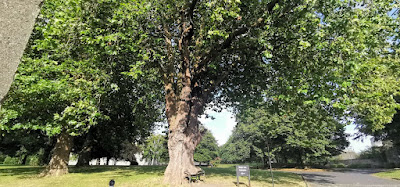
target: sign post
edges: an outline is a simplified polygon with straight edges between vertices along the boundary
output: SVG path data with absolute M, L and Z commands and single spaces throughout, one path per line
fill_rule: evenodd
M 249 187 L 251 186 L 250 183 L 250 170 L 248 165 L 239 165 L 237 166 L 236 167 L 237 182 L 237 186 L 239 186 L 239 177 L 242 176 L 248 176 Z

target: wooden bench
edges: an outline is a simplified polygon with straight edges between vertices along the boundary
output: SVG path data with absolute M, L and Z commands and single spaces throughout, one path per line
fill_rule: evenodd
M 189 182 L 190 183 L 194 182 L 201 181 L 200 176 L 205 176 L 205 171 L 202 169 L 196 173 L 190 173 L 187 171 L 185 171 L 185 176 L 186 174 L 185 178 L 187 178 Z

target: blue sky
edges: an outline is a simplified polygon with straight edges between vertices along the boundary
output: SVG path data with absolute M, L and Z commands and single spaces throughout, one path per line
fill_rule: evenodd
M 210 116 L 212 116 L 216 119 L 212 120 L 211 118 L 205 118 L 205 116 L 201 116 L 200 120 L 212 133 L 216 139 L 219 145 L 226 143 L 229 137 L 232 133 L 232 131 L 236 124 L 235 118 L 233 114 L 227 110 L 224 110 L 220 113 L 209 110 L 206 113 Z M 354 134 L 358 132 L 354 125 L 346 126 L 346 133 L 350 134 L 350 137 L 348 139 L 351 145 L 346 150 L 352 150 L 358 153 L 366 149 L 371 146 L 371 136 L 367 136 L 361 139 L 353 140 Z
M 205 118 L 205 116 L 201 116 L 200 121 L 204 124 L 206 128 L 210 130 L 216 139 L 218 143 L 218 145 L 222 145 L 227 142 L 227 141 L 229 137 L 232 133 L 232 131 L 236 124 L 236 120 L 233 114 L 227 110 L 225 109 L 220 112 L 220 113 L 213 111 L 209 110 L 206 112 L 209 116 L 213 116 L 215 118 L 214 120 L 210 118 Z

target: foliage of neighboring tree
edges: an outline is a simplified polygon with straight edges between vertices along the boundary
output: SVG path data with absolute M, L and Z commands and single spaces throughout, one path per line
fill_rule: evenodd
M 150 136 L 145 140 L 145 142 L 140 147 L 140 148 L 143 152 L 143 158 L 145 159 L 153 165 L 159 163 L 163 163 L 167 162 L 169 158 L 168 156 L 167 137 L 164 135 L 158 134 L 154 134 Z
M 28 164 L 28 157 L 37 155 L 39 152 L 43 152 L 45 150 L 51 150 L 52 145 L 54 147 L 52 139 L 47 136 L 40 131 L 26 130 L 17 130 L 15 131 L 11 131 L 7 133 L 0 137 L 0 152 L 1 154 L 19 158 L 22 165 Z M 47 159 L 48 153 L 45 156 L 43 153 L 39 159 L 39 164 L 44 164 Z
M 400 111 L 398 108 L 397 111 L 393 118 L 392 122 L 384 125 L 384 128 L 373 132 L 369 131 L 365 129 L 362 129 L 364 133 L 374 136 L 374 141 L 382 141 L 383 145 L 382 147 L 373 147 L 361 154 L 366 157 L 378 158 L 381 160 L 388 162 L 395 162 L 399 163 L 400 161 L 398 157 L 400 153 Z M 396 99 L 399 103 L 400 98 L 398 97 Z
M 196 148 L 194 154 L 194 160 L 201 163 L 204 162 L 204 163 L 208 163 L 218 157 L 218 145 L 216 140 L 212 133 L 210 131 L 206 130 L 205 134 L 202 137 L 202 139 L 199 144 Z
M 398 98 L 400 87 L 400 37 L 399 33 L 400 23 L 400 3 L 396 0 L 391 7 L 379 1 L 382 7 L 382 11 L 386 11 L 388 15 L 377 15 L 371 14 L 367 16 L 375 23 L 375 30 L 374 37 L 366 36 L 365 40 L 375 44 L 370 50 L 376 50 L 370 55 L 370 59 L 359 65 L 354 67 L 355 75 L 349 87 L 355 90 L 348 96 L 355 101 L 351 108 L 352 115 L 356 120 L 357 125 L 361 132 L 368 134 L 379 134 L 380 129 L 384 131 L 386 127 L 390 128 L 397 122 L 392 122 L 392 118 L 394 114 L 398 113 L 400 103 Z M 389 23 L 384 25 L 377 23 L 377 20 Z M 384 46 L 381 50 L 377 50 L 377 46 Z M 397 96 L 397 102 L 395 101 Z
M 265 164 L 267 164 L 269 152 L 278 162 L 287 163 L 289 158 L 294 161 L 300 166 L 304 166 L 305 161 L 309 163 L 323 160 L 330 156 L 338 155 L 348 144 L 344 130 L 344 125 L 340 123 L 335 119 L 329 116 L 319 107 L 309 107 L 303 106 L 303 107 L 284 115 L 275 114 L 266 108 L 250 109 L 237 116 L 238 123 L 227 143 L 221 148 L 221 157 L 224 162 L 242 162 L 252 160 L 262 161 Z
M 108 90 L 101 98 L 100 110 L 102 114 L 107 115 L 108 119 L 99 121 L 98 125 L 90 130 L 90 135 L 81 138 L 78 148 L 81 156 L 78 163 L 80 165 L 88 165 L 89 159 L 93 158 L 110 157 L 126 159 L 134 163 L 136 161 L 132 155 L 137 152 L 130 153 L 126 152 L 136 148 L 128 145 L 142 144 L 141 140 L 144 140 L 156 126 L 156 122 L 162 121 L 164 117 L 163 112 L 162 93 L 158 90 L 162 89 L 161 83 L 154 72 L 142 72 L 138 74 L 129 73 L 131 61 L 125 58 L 131 56 L 130 51 L 120 52 L 118 56 L 114 56 L 113 61 L 117 63 L 111 67 L 111 73 L 109 80 L 113 89 Z
M 115 68 L 123 58 L 123 66 L 129 66 L 127 61 L 134 62 L 139 53 L 132 35 L 137 32 L 133 27 L 125 28 L 120 25 L 131 23 L 126 20 L 122 21 L 124 14 L 124 5 L 116 1 L 64 0 L 66 1 L 46 1 L 43 5 L 42 9 L 21 64 L 19 68 L 12 88 L 1 112 L 1 130 L 30 129 L 43 131 L 49 136 L 57 136 L 57 142 L 53 151 L 53 157 L 49 164 L 47 174 L 52 175 L 60 175 L 68 172 L 67 164 L 73 141 L 73 136 L 79 136 L 87 133 L 90 128 L 96 125 L 101 121 L 110 120 L 109 115 L 118 115 L 116 109 L 123 100 L 108 99 L 114 97 L 111 90 L 118 90 L 121 85 L 115 84 L 116 78 L 112 74 L 121 72 Z M 134 103 L 143 103 L 144 111 L 149 111 L 149 116 L 155 113 L 150 106 L 146 107 L 151 100 L 144 100 L 145 95 L 134 95 L 148 91 L 138 87 L 129 97 L 125 99 L 130 106 Z M 152 122 L 153 118 L 147 119 L 148 115 L 144 113 L 131 120 L 144 121 L 136 130 L 141 128 L 147 122 Z M 139 70 L 128 73 L 134 78 L 139 79 Z M 102 102 L 107 103 L 114 102 L 115 105 L 102 107 Z M 151 88 L 155 84 L 145 84 L 145 88 Z M 112 114 L 105 112 L 108 108 L 114 110 Z M 123 126 L 119 126 L 124 128 L 129 127 L 133 123 Z M 115 22 L 116 18 L 123 22 Z M 122 108 L 125 112 L 127 107 Z M 146 75 L 152 74 L 148 71 Z M 109 97 L 104 97 L 107 93 Z M 151 79 L 151 76 L 145 78 Z

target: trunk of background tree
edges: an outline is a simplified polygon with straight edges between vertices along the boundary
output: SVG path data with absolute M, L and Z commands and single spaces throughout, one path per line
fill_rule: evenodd
M 267 168 L 267 159 L 265 154 L 263 152 L 263 158 L 262 159 L 263 163 L 263 167 L 264 169 Z
M 88 166 L 91 158 L 91 152 L 93 147 L 92 144 L 92 136 L 90 132 L 89 132 L 86 137 L 84 144 L 81 151 L 79 153 L 78 161 L 76 165 L 76 166 L 80 167 L 81 166 Z
M 78 161 L 76 165 L 77 166 L 88 166 L 91 158 L 91 153 L 92 147 L 90 146 L 85 146 L 81 151 L 79 154 Z
M 54 142 L 54 143 L 49 143 L 49 145 L 46 145 L 43 151 L 44 151 L 43 154 L 43 156 L 41 158 L 40 163 L 44 165 L 49 163 L 50 162 L 52 149 L 54 148 L 55 143 L 55 141 L 51 140 L 49 141 Z
M 27 155 L 23 155 L 21 164 L 24 165 L 26 165 L 26 161 L 28 156 Z
M 302 151 L 299 151 L 298 158 L 298 164 L 301 169 L 304 169 L 305 167 L 302 154 Z
M 73 137 L 68 134 L 67 132 L 63 131 L 62 131 L 60 135 L 57 137 L 57 141 L 53 150 L 51 159 L 48 166 L 47 167 L 43 174 L 43 175 L 50 176 L 60 176 L 68 173 L 68 167 L 69 157 L 71 150 L 73 142 Z

